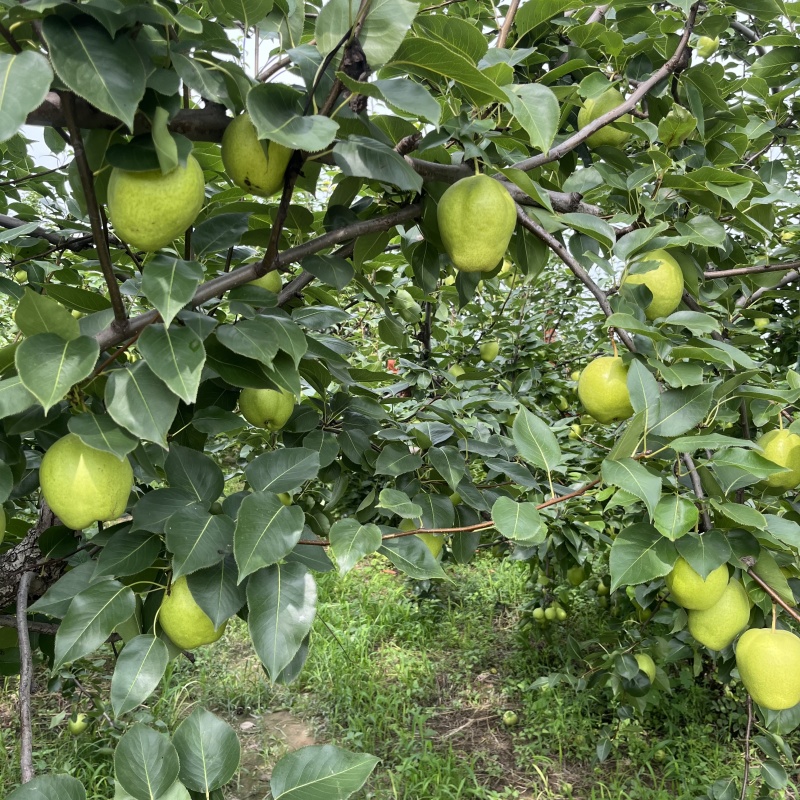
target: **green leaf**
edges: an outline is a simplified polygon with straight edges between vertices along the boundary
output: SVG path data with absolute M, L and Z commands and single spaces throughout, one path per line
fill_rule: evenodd
M 636 524 L 621 531 L 614 541 L 610 552 L 611 592 L 622 586 L 641 584 L 666 575 L 670 572 L 678 556 L 674 545 L 659 533 L 657 529 L 647 524 Z
M 249 484 L 255 491 L 277 493 L 293 491 L 307 481 L 315 478 L 320 471 L 320 455 L 318 451 L 301 447 L 299 448 L 286 448 L 265 453 L 257 457 L 245 467 L 245 474 Z
M 239 509 L 234 534 L 234 553 L 239 572 L 239 582 L 252 573 L 276 563 L 287 555 L 295 546 L 300 539 L 304 525 L 304 515 L 302 509 L 294 505 L 286 507 L 274 493 L 256 492 L 245 497 Z
M 763 515 L 766 522 L 767 529 L 772 536 L 795 550 L 800 550 L 800 524 L 782 517 L 770 514 Z
M 665 495 L 659 500 L 654 513 L 654 524 L 660 533 L 672 541 L 676 540 L 683 536 L 696 527 L 699 517 L 699 513 L 696 505 L 686 498 L 676 495 Z
M 364 136 L 350 135 L 346 140 L 338 142 L 333 149 L 334 160 L 345 175 L 363 177 L 392 184 L 403 190 L 417 192 L 422 189 L 422 178 L 394 149 L 383 143 Z
M 590 214 L 578 213 L 567 213 L 559 215 L 558 219 L 562 222 L 594 239 L 610 251 L 616 241 L 614 229 L 606 222 Z
M 711 464 L 723 490 L 727 493 L 743 487 L 751 485 L 767 478 L 771 475 L 784 471 L 784 468 L 765 458 L 754 451 L 741 448 L 730 448 L 718 451 Z
M 167 449 L 166 435 L 176 414 L 179 399 L 152 371 L 145 362 L 140 361 L 132 367 L 113 371 L 109 377 L 105 392 L 105 400 L 108 413 L 119 424 L 141 439 L 155 442 Z
M 59 774 L 57 775 L 42 775 L 34 777 L 31 781 L 18 787 L 8 795 L 7 800 L 86 800 L 86 792 L 80 781 L 68 775 Z
M 48 588 L 44 595 L 32 604 L 29 609 L 33 613 L 41 613 L 61 619 L 65 616 L 74 597 L 88 587 L 91 583 L 96 582 L 94 576 L 96 565 L 95 561 L 86 561 L 67 572 Z
M 378 500 L 378 508 L 382 509 L 406 519 L 419 519 L 422 514 L 422 507 L 411 501 L 407 494 L 394 489 L 385 488 L 381 490 Z
M 0 418 L 4 418 L 21 412 L 26 410 L 36 403 L 36 398 L 25 388 L 19 376 L 15 376 L 4 380 L 0 381 Z
M 462 87 L 469 100 L 478 106 L 485 105 L 493 101 L 505 103 L 508 99 L 505 91 L 479 70 L 466 58 L 440 43 L 419 38 L 409 37 L 401 45 L 388 65 L 393 75 L 407 72 L 437 82 L 442 77 L 453 80 Z
M 55 333 L 41 333 L 24 340 L 18 347 L 15 354 L 15 363 L 20 379 L 25 387 L 42 405 L 46 412 L 63 398 L 72 386 L 91 375 L 99 355 L 99 348 L 95 339 L 83 335 L 67 341 Z
M 146 531 L 131 531 L 129 527 L 125 526 L 113 534 L 102 549 L 97 559 L 94 577 L 109 576 L 118 577 L 136 574 L 151 566 L 155 561 L 161 550 L 161 542 L 159 538 Z
M 772 554 L 767 550 L 762 548 L 760 552 L 756 563 L 753 568 L 754 573 L 770 586 L 789 606 L 796 606 L 796 600 L 787 580 Z
M 173 785 L 178 778 L 179 760 L 176 749 L 165 734 L 159 733 L 140 723 L 136 723 L 124 734 L 117 744 L 114 754 L 114 767 L 116 780 L 127 793 L 138 800 L 159 800 Z
M 534 83 L 515 85 L 504 89 L 509 101 L 506 104 L 529 136 L 532 146 L 545 153 L 549 151 L 559 127 L 560 113 L 558 100 L 554 92 L 548 87 Z M 613 245 L 613 238 L 609 246 Z
M 55 637 L 54 665 L 56 668 L 66 663 L 74 661 L 93 652 L 104 642 L 117 626 L 129 618 L 135 611 L 135 598 L 131 589 L 114 580 L 97 583 L 88 587 L 74 597 Z
M 755 443 L 749 440 L 739 439 L 720 434 L 699 434 L 701 435 L 683 436 L 673 440 L 670 444 L 670 448 L 680 453 L 686 452 L 691 453 L 701 449 L 716 450 L 734 447 L 741 448 L 756 447 Z
M 169 325 L 177 314 L 192 298 L 204 274 L 203 266 L 194 261 L 186 261 L 159 253 L 145 266 L 141 287 L 145 296 L 159 312 L 165 325 Z
M 394 539 L 384 540 L 379 552 L 388 558 L 393 565 L 414 580 L 445 578 L 446 576 L 440 564 L 433 556 L 427 545 L 415 535 L 411 535 Z
M 246 601 L 246 586 L 238 582 L 238 570 L 232 553 L 216 564 L 188 575 L 187 582 L 194 599 L 211 620 L 216 629 L 235 614 L 243 607 Z
M 197 257 L 228 250 L 228 249 L 240 243 L 242 237 L 249 227 L 250 213 L 223 213 L 207 218 L 196 226 L 192 235 L 192 247 Z
M 338 130 L 338 123 L 322 115 L 303 115 L 303 95 L 287 85 L 272 83 L 254 85 L 247 97 L 247 110 L 255 127 L 259 139 L 269 139 L 291 149 L 301 149 L 313 152 L 323 150 L 333 142 Z
M 548 425 L 525 408 L 521 406 L 513 423 L 512 432 L 513 440 L 521 457 L 527 462 L 547 471 L 549 475 L 553 469 L 561 463 L 562 454 L 556 438 Z
M 661 494 L 661 479 L 648 471 L 643 465 L 631 458 L 625 458 L 617 460 L 605 459 L 602 464 L 602 476 L 604 482 L 618 487 L 632 494 L 644 502 L 647 508 L 651 521 Z
M 581 0 L 538 0 L 534 3 L 525 3 L 520 8 L 514 20 L 514 24 L 518 37 L 522 37 L 527 32 L 533 30 L 554 17 L 559 15 L 564 11 L 571 8 L 578 8 L 582 6 Z
M 712 498 L 710 501 L 711 506 L 738 526 L 745 528 L 753 528 L 757 530 L 767 530 L 767 522 L 763 514 L 754 508 L 743 504 L 726 502 L 722 503 Z
M 721 247 L 725 241 L 727 236 L 723 226 L 711 217 L 707 215 L 701 215 L 690 218 L 687 223 L 675 222 L 676 230 L 690 241 L 703 247 Z
M 25 122 L 28 114 L 36 109 L 44 101 L 53 78 L 53 73 L 45 56 L 33 50 L 24 50 L 17 54 L 0 54 L 0 131 L 0 142 L 8 140 L 17 133 Z
M 267 318 L 259 317 L 251 320 L 241 320 L 235 325 L 220 325 L 216 332 L 218 340 L 229 349 L 239 354 L 256 360 L 268 366 L 272 365 L 273 360 L 279 349 L 278 341 L 271 336 L 272 324 Z
M 190 404 L 195 403 L 205 361 L 205 351 L 202 339 L 196 332 L 189 328 L 175 325 L 170 327 L 160 324 L 150 324 L 142 333 L 138 341 L 138 346 L 150 369 L 168 386 L 170 390 L 186 403 Z
M 251 576 L 247 587 L 248 613 L 248 626 L 254 647 L 270 678 L 274 680 L 293 659 L 311 628 L 316 610 L 317 593 L 315 581 L 305 566 L 297 563 L 270 566 L 260 570 Z
M 200 63 L 196 59 L 190 58 L 178 52 L 173 51 L 170 55 L 170 59 L 175 71 L 182 81 L 193 90 L 202 96 L 214 102 L 224 105 L 232 110 L 233 104 L 229 96 L 224 77 L 221 71 L 207 68 Z
M 273 8 L 274 0 L 220 0 L 227 14 L 244 25 L 245 32 L 252 26 L 261 22 Z M 184 780 L 183 781 L 187 787 L 196 791 L 206 791 L 206 788 L 201 789 L 191 786 Z
M 683 434 L 701 422 L 709 411 L 713 397 L 713 386 L 704 385 L 685 389 L 668 390 L 661 395 L 656 421 L 650 431 L 655 435 L 669 437 Z
M 722 531 L 714 529 L 699 535 L 690 535 L 680 538 L 675 545 L 678 552 L 701 577 L 705 580 L 712 571 L 728 561 L 732 554 L 731 547 L 725 535 Z
M 145 92 L 146 75 L 144 66 L 135 47 L 126 34 L 112 39 L 104 28 L 86 16 L 78 16 L 68 19 L 59 15 L 49 15 L 41 22 L 41 30 L 55 71 L 70 89 L 99 109 L 124 122 L 129 129 L 133 130 L 134 117 Z
M 326 800 L 345 800 L 361 789 L 380 760 L 372 755 L 351 753 L 331 745 L 312 745 L 292 752 L 280 759 L 274 767 L 270 782 L 271 793 L 274 800 L 314 800 L 318 798 Z
M 196 708 L 178 727 L 173 735 L 172 740 L 180 760 L 180 780 L 190 790 L 206 794 L 222 787 L 232 779 L 238 768 L 241 755 L 241 747 L 235 731 L 223 720 L 202 708 Z
M 389 79 L 387 80 L 378 80 L 367 85 L 375 88 L 380 96 L 390 105 L 405 113 L 412 114 L 437 126 L 440 122 L 442 111 L 441 107 L 431 93 L 423 85 L 408 79 Z M 359 83 L 359 87 L 364 85 Z
M 232 551 L 234 532 L 234 521 L 225 514 L 211 515 L 202 506 L 194 504 L 181 509 L 170 516 L 165 525 L 166 541 L 167 548 L 172 554 L 173 579 L 190 574 L 200 569 L 212 566 L 222 560 Z
M 419 469 L 423 463 L 422 459 L 419 455 L 410 452 L 408 446 L 397 443 L 390 443 L 384 447 L 377 459 L 375 466 L 375 473 L 393 476 L 398 476 Z
M 635 412 L 643 412 L 644 429 L 647 430 L 658 409 L 660 398 L 660 393 L 658 384 L 651 372 L 639 360 L 635 359 L 630 363 L 627 378 L 627 386 L 629 391 L 631 404 Z
M 277 341 L 279 350 L 289 355 L 297 366 L 309 347 L 306 336 L 296 323 L 289 318 L 284 312 L 277 310 L 272 314 L 266 314 L 259 315 L 258 320 L 266 324 L 265 335 Z
M 111 681 L 111 702 L 115 716 L 119 717 L 135 708 L 143 702 L 153 693 L 160 683 L 169 660 L 169 653 L 166 644 L 158 637 L 148 634 L 142 634 L 128 641 L 117 661 Z
M 221 469 L 211 457 L 199 451 L 179 445 L 172 441 L 164 466 L 168 481 L 171 487 L 185 490 L 196 498 L 197 502 L 207 509 L 222 494 L 224 486 L 224 478 Z
M 133 530 L 142 529 L 157 533 L 163 533 L 167 519 L 179 510 L 196 502 L 196 498 L 192 494 L 181 489 L 173 488 L 155 489 L 144 494 L 133 507 L 132 513 L 133 519 Z
M 88 446 L 101 451 L 112 453 L 120 459 L 124 458 L 138 446 L 139 440 L 118 425 L 106 414 L 97 415 L 88 412 L 69 417 L 68 425 L 69 431 L 77 436 Z
M 526 502 L 517 502 L 507 497 L 499 497 L 492 507 L 491 513 L 494 524 L 499 533 L 509 539 L 528 545 L 538 544 L 544 541 L 547 534 L 546 526 L 534 504 Z
M 329 536 L 330 544 L 340 572 L 343 575 L 350 571 L 361 558 L 368 554 L 376 551 L 381 547 L 382 541 L 381 531 L 375 524 L 369 524 L 361 525 L 358 521 L 352 518 L 346 518 L 337 521 L 331 526 Z
M 432 466 L 444 479 L 452 491 L 456 492 L 459 484 L 466 473 L 466 464 L 463 456 L 457 448 L 452 446 L 446 446 L 441 448 L 433 447 L 428 450 L 427 456 Z

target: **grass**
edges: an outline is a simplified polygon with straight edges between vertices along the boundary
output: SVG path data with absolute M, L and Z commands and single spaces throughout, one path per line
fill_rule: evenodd
M 309 659 L 299 679 L 289 687 L 270 687 L 247 640 L 245 625 L 237 620 L 220 644 L 197 651 L 197 662 L 174 661 L 157 700 L 137 713 L 139 720 L 171 730 L 196 703 L 203 703 L 234 725 L 243 744 L 243 769 L 226 797 L 249 800 L 266 796 L 270 765 L 289 747 L 317 740 L 376 754 L 383 760 L 360 797 L 376 800 L 469 800 L 556 800 L 561 799 L 670 800 L 703 796 L 711 782 L 741 776 L 741 747 L 719 722 L 728 707 L 714 682 L 696 680 L 677 665 L 670 667 L 674 690 L 640 719 L 619 719 L 606 688 L 576 692 L 566 682 L 541 680 L 564 670 L 569 659 L 568 634 L 576 643 L 607 632 L 612 622 L 584 590 L 574 590 L 570 620 L 547 631 L 521 631 L 519 610 L 532 595 L 525 565 L 483 556 L 469 567 L 448 566 L 452 581 L 438 584 L 424 597 L 377 558 L 342 578 L 332 574 L 319 576 L 320 602 Z M 118 734 L 97 719 L 87 735 L 71 738 L 62 723 L 49 727 L 54 708 L 69 712 L 70 702 L 41 690 L 37 695 L 37 769 L 68 771 L 86 784 L 89 798 L 111 798 L 111 749 Z M 0 797 L 18 781 L 13 697 L 14 681 L 7 678 L 0 706 Z M 96 663 L 81 679 L 96 687 L 100 697 L 106 692 L 109 663 Z M 596 745 L 607 739 L 608 757 L 602 765 L 596 758 Z M 513 728 L 502 724 L 505 710 L 518 714 Z

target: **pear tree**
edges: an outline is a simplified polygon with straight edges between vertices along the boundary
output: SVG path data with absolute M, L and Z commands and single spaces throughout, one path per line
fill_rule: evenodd
M 617 712 L 596 744 L 599 760 L 621 753 L 620 725 L 662 702 L 677 674 L 696 676 L 705 665 L 721 684 L 740 678 L 746 690 L 745 774 L 707 788 L 709 799 L 745 796 L 756 761 L 766 791 L 787 786 L 785 736 L 800 725 L 800 561 L 800 454 L 798 113 L 796 7 L 773 0 L 660 4 L 566 0 L 420 2 L 416 0 L 89 0 L 0 3 L 0 166 L 0 314 L 0 671 L 18 679 L 18 779 L 1 792 L 12 800 L 103 797 L 56 762 L 36 769 L 30 694 L 34 668 L 74 693 L 81 663 L 100 664 L 110 680 L 64 728 L 113 732 L 114 752 L 101 767 L 122 799 L 223 798 L 240 765 L 241 746 L 224 719 L 199 706 L 172 730 L 137 721 L 155 703 L 173 659 L 191 660 L 193 648 L 222 648 L 232 627 L 244 628 L 269 682 L 289 683 L 299 675 L 316 636 L 317 575 L 351 570 L 363 559 L 385 559 L 406 578 L 432 586 L 486 551 L 522 562 L 533 576 L 529 636 L 562 637 L 567 665 L 557 680 L 607 699 Z M 391 766 L 369 753 L 322 744 L 288 754 L 273 767 L 271 797 L 344 798 L 380 783 Z M 586 592 L 620 624 L 617 639 L 577 643 L 570 635 L 570 592 Z

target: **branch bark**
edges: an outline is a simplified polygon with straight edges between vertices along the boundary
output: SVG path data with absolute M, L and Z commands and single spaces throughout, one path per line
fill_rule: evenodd
M 748 296 L 742 296 L 737 301 L 735 306 L 739 309 L 743 309 L 752 305 L 768 292 L 778 289 L 796 280 L 800 277 L 800 271 L 796 270 L 787 273 L 776 285 L 769 287 L 761 287 Z
M 710 270 L 704 272 L 704 278 L 708 280 L 712 279 L 734 277 L 745 275 L 753 275 L 791 270 L 797 270 L 800 266 L 800 261 L 792 261 L 781 264 L 756 265 L 747 267 L 736 268 L 725 270 Z
M 496 46 L 498 48 L 504 48 L 506 44 L 513 22 L 520 4 L 520 0 L 512 0 L 497 39 Z
M 686 453 L 681 457 L 687 469 L 694 492 L 700 502 L 700 510 L 703 528 L 704 532 L 710 530 L 712 526 L 709 514 L 703 503 L 705 496 L 700 479 L 693 460 L 690 454 Z
M 604 314 L 609 318 L 613 313 L 605 292 L 600 288 L 560 241 L 527 215 L 521 207 L 517 204 L 517 219 L 522 226 L 543 241 L 563 262 L 573 273 L 589 290 L 595 298 Z M 623 330 L 619 329 L 615 332 L 630 352 L 636 352 L 636 348 L 630 336 Z
M 34 778 L 32 747 L 31 692 L 33 667 L 27 619 L 28 596 L 33 574 L 26 571 L 21 577 L 18 584 L 16 614 L 20 663 L 19 700 L 20 734 L 20 754 L 21 782 L 25 784 Z

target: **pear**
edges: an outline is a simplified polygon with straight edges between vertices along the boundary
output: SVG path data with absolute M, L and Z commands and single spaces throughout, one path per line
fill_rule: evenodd
M 567 570 L 567 578 L 569 583 L 574 587 L 578 586 L 586 580 L 586 573 L 584 565 L 574 565 Z
M 196 159 L 190 155 L 185 167 L 179 166 L 165 175 L 158 170 L 135 172 L 114 168 L 111 174 L 108 187 L 108 211 L 110 219 L 117 235 L 133 247 L 146 251 L 157 250 L 169 244 L 193 224 L 203 204 L 205 197 L 205 183 L 202 169 Z
M 718 36 L 714 38 L 706 36 L 700 36 L 697 41 L 695 50 L 699 56 L 704 59 L 708 59 L 715 54 L 719 46 L 720 40 Z
M 437 216 L 440 235 L 447 253 L 456 268 L 465 272 L 492 271 L 503 258 L 516 224 L 516 205 L 508 192 L 497 180 L 481 174 L 459 180 L 445 191 L 439 202 Z
M 422 307 L 406 289 L 398 289 L 395 295 L 394 305 L 402 319 L 408 323 L 419 322 L 422 312 Z
M 627 368 L 620 357 L 603 356 L 594 360 L 581 372 L 577 388 L 579 398 L 587 412 L 601 423 L 627 419 L 633 414 L 627 382 Z
M 758 330 L 763 330 L 768 327 L 770 322 L 769 318 L 765 317 L 757 317 L 753 319 L 753 326 Z
M 486 363 L 490 363 L 496 358 L 499 353 L 500 346 L 498 341 L 494 340 L 491 341 L 483 342 L 479 348 L 481 360 Z
M 239 410 L 249 423 L 257 427 L 267 428 L 274 432 L 280 430 L 290 418 L 294 408 L 294 395 L 284 389 L 279 390 L 244 388 L 240 394 L 239 401 Z
M 227 127 L 222 137 L 221 155 L 226 172 L 236 185 L 252 194 L 266 197 L 276 193 L 283 185 L 284 175 L 293 151 L 273 141 L 260 141 L 249 115 L 245 113 L 235 118 Z
M 465 374 L 465 370 L 461 365 L 457 364 L 453 364 L 448 370 L 449 374 L 454 378 L 457 379 Z
M 44 499 L 63 524 L 74 530 L 83 530 L 96 521 L 106 521 L 118 518 L 125 510 L 133 483 L 133 471 L 127 459 L 120 459 L 114 454 L 89 447 L 76 434 L 68 434 L 51 446 L 45 454 L 40 465 L 39 478 Z
M 249 285 L 257 286 L 278 295 L 282 287 L 282 282 L 280 274 L 277 270 L 272 270 L 264 275 L 249 282 Z
M 666 576 L 666 584 L 675 603 L 689 610 L 708 610 L 720 600 L 728 584 L 729 576 L 727 565 L 723 564 L 714 570 L 704 579 L 691 566 L 683 557 L 679 557 L 670 573 Z
M 758 439 L 757 443 L 763 450 L 763 457 L 789 470 L 788 472 L 775 473 L 769 476 L 765 482 L 770 488 L 785 490 L 792 489 L 800 485 L 800 436 L 784 429 L 775 429 L 765 434 Z
M 582 129 L 595 120 L 616 108 L 626 101 L 618 89 L 611 87 L 598 97 L 585 100 L 578 114 L 578 128 Z M 613 123 L 602 128 L 587 139 L 587 145 L 591 148 L 606 146 L 621 148 L 628 140 L 631 134 L 614 127 Z M 632 119 L 630 114 L 624 114 L 617 121 L 630 123 Z
M 434 558 L 437 558 L 443 549 L 444 537 L 438 534 L 421 533 L 415 535 L 424 542 L 430 551 Z
M 650 264 L 647 262 L 656 262 L 658 266 L 645 272 L 635 273 L 628 272 L 622 284 L 635 285 L 644 284 L 650 291 L 653 299 L 645 309 L 645 315 L 649 320 L 669 316 L 680 304 L 684 287 L 684 280 L 682 271 L 678 263 L 666 250 L 658 249 L 644 254 L 636 259 L 630 267 L 634 267 L 638 264 Z
M 764 708 L 776 711 L 791 708 L 800 702 L 800 638 L 788 630 L 763 629 L 748 629 L 740 638 L 736 648 L 736 663 L 742 682 L 754 701 Z
M 215 642 L 223 635 L 228 622 L 215 629 L 212 621 L 195 601 L 185 576 L 180 576 L 172 585 L 169 594 L 165 594 L 161 604 L 158 618 L 162 628 L 173 643 L 184 650 L 191 650 L 197 647 Z
M 648 677 L 651 683 L 655 680 L 656 672 L 656 666 L 651 656 L 644 653 L 635 654 L 635 658 L 640 670 L 644 672 Z
M 719 600 L 709 608 L 704 610 L 690 610 L 688 614 L 688 628 L 693 637 L 700 643 L 713 650 L 719 651 L 731 644 L 739 633 L 746 628 L 750 615 L 750 602 L 746 591 L 738 580 L 730 580 Z

